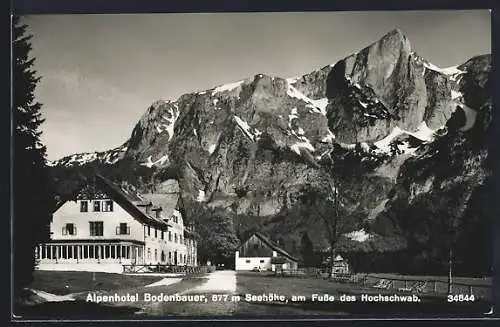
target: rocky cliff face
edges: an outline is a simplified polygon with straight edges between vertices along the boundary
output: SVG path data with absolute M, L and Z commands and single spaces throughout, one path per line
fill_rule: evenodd
M 185 201 L 197 201 L 232 212 L 235 216 L 245 217 L 258 228 L 296 243 L 302 231 L 316 232 L 315 243 L 322 244 L 325 238 L 321 222 L 290 214 L 304 185 L 318 185 L 327 179 L 346 178 L 343 201 L 355 223 L 351 233 L 345 233 L 351 248 L 361 245 L 373 251 L 390 248 L 422 248 L 422 242 L 414 240 L 419 230 L 423 230 L 417 217 L 423 215 L 430 221 L 440 219 L 433 217 L 447 204 L 439 200 L 454 195 L 455 207 L 465 207 L 459 215 L 475 215 L 467 208 L 469 203 L 480 203 L 477 189 L 488 183 L 489 174 L 487 141 L 491 114 L 491 57 L 487 55 L 472 58 L 461 65 L 442 69 L 433 65 L 414 52 L 409 41 L 400 30 L 394 30 L 355 54 L 305 75 L 294 78 L 284 78 L 259 74 L 244 80 L 218 86 L 206 91 L 186 94 L 174 101 L 157 101 L 151 105 L 135 127 L 125 149 L 113 150 L 119 160 L 129 160 L 154 169 L 158 182 L 173 176 L 169 173 L 174 169 Z M 335 169 L 347 160 L 356 169 L 354 174 Z M 82 164 L 77 160 L 61 160 L 54 165 Z M 454 169 L 442 168 L 438 162 L 445 159 Z M 398 242 L 381 243 L 389 238 Z M 325 171 L 335 171 L 334 175 L 325 175 Z

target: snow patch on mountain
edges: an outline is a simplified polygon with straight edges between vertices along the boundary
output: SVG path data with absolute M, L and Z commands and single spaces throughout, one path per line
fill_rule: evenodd
M 166 131 L 168 134 L 168 140 L 172 139 L 174 132 L 175 123 L 177 120 L 179 116 L 179 111 L 175 108 L 171 108 L 169 112 L 170 116 L 169 118 L 167 115 L 163 115 L 162 118 L 167 123 L 159 123 L 159 125 L 156 125 L 156 130 L 157 128 L 158 133 L 162 133 Z
M 217 146 L 217 144 L 211 144 L 208 149 L 208 152 L 211 154 L 214 152 Z
M 320 113 L 324 116 L 326 116 L 326 108 L 328 104 L 328 98 L 325 97 L 320 99 L 314 100 L 311 99 L 311 101 L 316 108 L 320 109 Z
M 250 140 L 254 142 L 260 139 L 262 132 L 254 128 L 250 127 L 248 123 L 239 117 L 235 115 L 234 114 L 234 119 L 240 129 Z
M 291 127 L 291 123 L 293 119 L 295 119 L 299 118 L 298 115 L 297 109 L 295 108 L 293 108 L 290 115 L 288 115 L 289 125 L 290 129 Z
M 354 241 L 359 242 L 364 242 L 368 240 L 372 237 L 372 235 L 368 233 L 363 229 L 361 229 L 359 230 L 344 234 L 346 237 Z
M 462 93 L 459 92 L 454 90 L 451 90 L 451 95 L 453 100 L 457 99 L 462 97 Z
M 423 141 L 429 142 L 433 140 L 434 138 L 434 133 L 435 131 L 430 129 L 425 122 L 423 122 L 416 128 L 418 129 L 414 132 L 407 132 L 405 131 L 406 134 L 413 136 Z
M 332 143 L 335 138 L 335 135 L 329 130 L 328 129 L 328 134 L 320 140 L 322 141 L 320 142 L 328 143 Z
M 477 112 L 473 109 L 462 103 L 459 103 L 458 106 L 463 110 L 465 114 L 466 120 L 465 125 L 458 129 L 461 131 L 467 131 L 471 129 L 474 125 L 477 117 Z
M 287 95 L 289 96 L 303 101 L 307 103 L 307 106 L 311 108 L 316 112 L 318 112 L 324 115 L 326 115 L 326 107 L 328 103 L 328 99 L 327 98 L 317 99 L 319 100 L 314 100 L 306 96 L 298 90 L 288 83 Z
M 374 143 L 375 146 L 381 150 L 388 152 L 390 151 L 390 145 L 394 138 L 404 133 L 404 131 L 398 127 L 396 126 L 391 132 L 391 133 L 384 138 Z
M 295 152 L 300 155 L 301 154 L 300 149 L 303 148 L 307 149 L 314 152 L 315 150 L 315 149 L 307 138 L 304 138 L 304 140 L 300 142 L 297 142 L 293 144 L 290 146 L 291 150 Z
M 444 68 L 442 68 L 438 67 L 431 63 L 427 62 L 423 64 L 425 65 L 424 66 L 429 69 L 440 72 L 441 73 L 447 75 L 452 75 L 464 73 L 465 72 L 457 68 L 459 66 L 452 66 Z
M 212 95 L 214 95 L 221 92 L 224 92 L 233 90 L 237 88 L 243 84 L 244 80 L 241 80 L 236 82 L 222 85 L 217 87 L 212 91 Z
M 105 152 L 79 153 L 56 160 L 46 162 L 47 166 L 62 166 L 66 167 L 77 166 L 85 165 L 85 164 L 97 161 L 108 164 L 114 164 L 122 158 L 127 148 L 126 144 L 121 146 L 116 148 Z
M 154 166 L 159 165 L 161 166 L 165 164 L 169 159 L 168 155 L 164 155 L 157 160 L 153 162 L 152 160 L 152 156 L 150 155 L 145 162 L 140 165 L 148 166 L 146 167 L 151 168 Z
M 384 152 L 390 152 L 391 148 L 390 146 L 393 140 L 397 137 L 404 134 L 410 135 L 422 141 L 426 142 L 430 142 L 434 140 L 434 135 L 435 131 L 429 128 L 425 122 L 422 122 L 417 128 L 415 132 L 409 132 L 402 129 L 396 126 L 391 132 L 391 133 L 384 138 L 374 143 L 377 148 Z M 407 146 L 398 147 L 400 151 L 406 149 L 405 153 L 411 152 L 412 154 L 414 151 L 412 147 L 411 151 L 408 143 Z
M 203 190 L 199 190 L 199 191 L 196 201 L 198 202 L 202 202 L 206 201 L 206 195 L 204 191 Z

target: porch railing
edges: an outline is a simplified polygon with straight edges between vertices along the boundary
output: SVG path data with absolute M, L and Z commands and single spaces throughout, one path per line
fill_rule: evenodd
M 192 274 L 207 273 L 213 271 L 213 267 L 205 266 L 196 266 L 198 267 L 186 266 L 165 265 L 159 264 L 146 264 L 140 265 L 123 265 L 123 273 L 169 273 Z

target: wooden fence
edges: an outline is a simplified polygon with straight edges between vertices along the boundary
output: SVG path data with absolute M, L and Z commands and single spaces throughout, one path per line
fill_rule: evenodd
M 199 266 L 195 267 L 187 266 L 175 266 L 171 265 L 151 264 L 146 264 L 144 265 L 123 265 L 123 273 L 142 273 L 146 274 L 151 273 L 176 273 L 189 275 L 194 274 L 206 273 L 214 271 L 216 267 L 208 266 Z
M 283 271 L 275 272 L 274 276 L 281 277 L 310 278 L 321 278 L 343 283 L 349 283 L 367 287 L 398 291 L 411 289 L 415 284 L 419 283 L 419 291 L 423 293 L 442 295 L 448 293 L 448 283 L 446 277 L 424 276 L 410 276 L 390 274 L 372 274 L 362 273 L 347 275 L 338 274 L 328 279 L 328 275 L 323 269 L 317 268 L 300 268 L 296 270 Z M 473 278 L 455 277 L 452 283 L 452 294 L 472 295 L 482 298 L 491 298 L 492 294 L 492 284 L 491 280 L 480 278 Z M 389 282 L 383 287 L 376 287 L 384 280 Z
M 447 278 L 430 276 L 400 276 L 365 274 L 357 274 L 352 277 L 351 281 L 371 287 L 375 286 L 382 281 L 390 281 L 384 289 L 391 290 L 411 289 L 412 285 L 419 283 L 421 284 L 420 292 L 424 293 L 440 295 L 448 293 L 448 283 Z M 456 277 L 454 281 L 452 281 L 452 294 L 474 295 L 474 296 L 482 298 L 491 298 L 492 294 L 492 283 L 490 280 L 482 278 L 472 278 Z M 357 278 L 357 281 L 352 280 Z

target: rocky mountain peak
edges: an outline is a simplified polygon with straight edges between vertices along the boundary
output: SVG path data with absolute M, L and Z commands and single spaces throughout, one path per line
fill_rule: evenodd
M 89 162 L 124 163 L 131 162 L 153 168 L 139 167 L 152 173 L 158 190 L 171 188 L 161 183 L 175 177 L 183 200 L 203 202 L 207 206 L 224 210 L 237 218 L 239 230 L 250 226 L 292 239 L 305 230 L 324 242 L 324 226 L 309 210 L 301 211 L 297 199 L 306 187 L 317 187 L 341 180 L 348 185 L 341 188 L 343 206 L 353 228 L 345 233 L 355 248 L 366 246 L 369 251 L 384 251 L 406 246 L 402 240 L 411 239 L 411 246 L 428 241 L 417 233 L 428 228 L 439 229 L 439 220 L 452 204 L 442 200 L 451 199 L 462 206 L 475 199 L 477 206 L 466 220 L 482 219 L 480 209 L 485 202 L 481 189 L 489 177 L 486 145 L 492 110 L 491 55 L 477 56 L 458 66 L 439 68 L 413 51 L 409 40 L 400 30 L 396 29 L 384 35 L 377 41 L 332 65 L 326 65 L 307 74 L 292 78 L 284 78 L 261 73 L 204 90 L 184 94 L 174 101 L 156 101 L 151 104 L 134 128 L 125 146 L 104 153 L 74 155 L 54 165 L 61 167 L 84 165 Z M 413 248 L 410 257 L 422 250 Z M 433 256 L 432 250 L 423 257 Z M 357 238 L 348 237 L 363 234 Z

